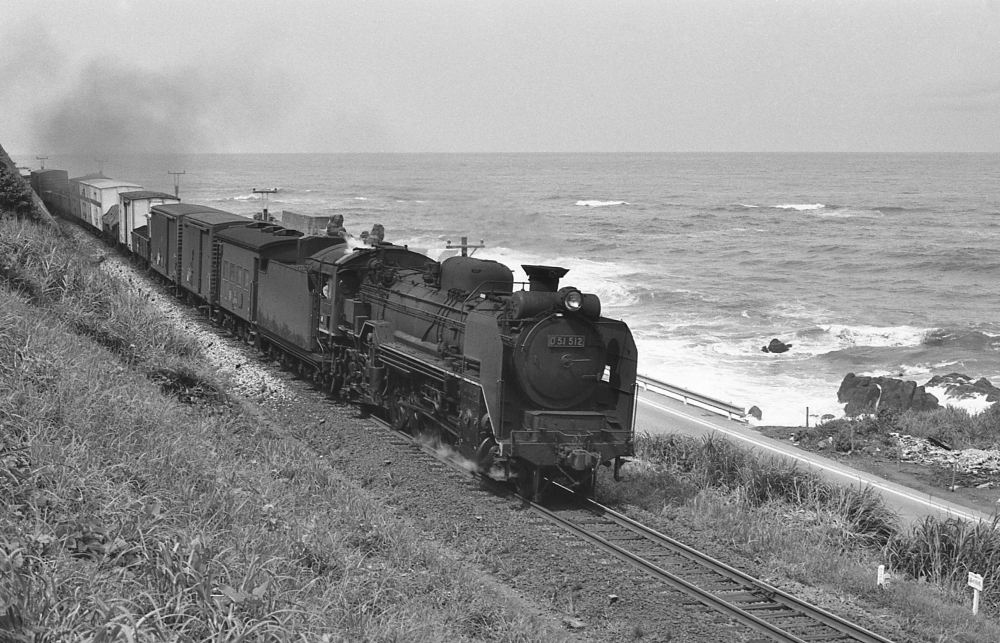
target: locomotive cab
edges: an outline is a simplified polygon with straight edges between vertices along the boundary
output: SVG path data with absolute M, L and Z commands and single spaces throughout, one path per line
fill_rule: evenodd
M 327 248 L 309 257 L 305 262 L 315 289 L 319 292 L 318 331 L 322 336 L 337 337 L 344 335 L 340 325 L 343 316 L 344 300 L 353 298 L 357 293 L 356 276 L 345 271 L 341 274 L 337 267 L 340 261 L 354 253 L 346 243 Z

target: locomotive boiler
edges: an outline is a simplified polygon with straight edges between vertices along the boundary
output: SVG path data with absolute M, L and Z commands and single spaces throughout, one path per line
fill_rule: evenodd
M 342 243 L 313 255 L 305 261 L 317 304 L 316 350 L 325 356 L 323 377 L 331 390 L 366 404 L 399 429 L 436 436 L 488 471 L 517 481 L 525 495 L 535 498 L 550 480 L 559 480 L 586 494 L 593 494 L 598 466 L 613 466 L 616 479 L 621 465 L 632 454 L 637 349 L 626 323 L 602 317 L 599 297 L 558 283 L 568 270 L 549 266 L 523 266 L 530 283 L 515 284 L 511 270 L 498 262 L 465 256 L 451 257 L 440 263 L 404 247 L 381 243 L 371 247 L 351 248 Z

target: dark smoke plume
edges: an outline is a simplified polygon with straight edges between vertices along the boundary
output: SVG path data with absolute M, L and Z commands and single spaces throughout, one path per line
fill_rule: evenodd
M 274 125 L 280 114 L 276 102 L 270 102 L 263 93 L 254 91 L 254 79 L 248 69 L 217 68 L 211 71 L 200 68 L 185 68 L 168 71 L 149 71 L 108 60 L 93 61 L 84 68 L 69 91 L 41 108 L 34 136 L 40 149 L 80 154 L 99 154 L 136 152 L 169 153 L 199 151 L 227 151 L 233 141 L 252 140 L 255 129 Z

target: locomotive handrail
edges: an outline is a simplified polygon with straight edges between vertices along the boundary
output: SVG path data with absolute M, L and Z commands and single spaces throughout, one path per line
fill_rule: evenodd
M 506 285 L 506 282 L 498 280 L 485 280 L 478 285 L 472 292 L 468 294 L 462 305 L 463 307 L 468 306 L 469 302 L 478 298 L 482 294 L 492 294 L 496 291 L 491 290 L 487 293 L 485 286 L 493 284 L 497 284 Z M 507 294 L 506 289 L 500 294 Z M 510 292 L 514 292 L 512 288 Z
M 644 390 L 682 400 L 685 405 L 692 404 L 727 417 L 732 420 L 742 422 L 747 422 L 747 414 L 744 408 L 730 402 L 726 402 L 640 374 L 637 377 L 637 385 Z

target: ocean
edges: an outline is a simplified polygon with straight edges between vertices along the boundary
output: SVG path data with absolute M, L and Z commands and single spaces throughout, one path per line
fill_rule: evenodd
M 438 259 L 463 236 L 486 246 L 474 255 L 507 263 L 522 280 L 521 264 L 550 264 L 570 269 L 561 283 L 600 295 L 605 316 L 626 320 L 636 337 L 642 374 L 743 406 L 759 406 L 764 424 L 799 426 L 828 414 L 843 415 L 835 395 L 846 373 L 894 376 L 924 384 L 932 375 L 956 372 L 1000 384 L 1000 155 L 944 154 L 209 154 L 105 157 L 104 174 L 173 194 L 173 171 L 179 171 L 181 199 L 251 216 L 263 206 L 254 189 L 278 188 L 268 199 L 269 211 L 344 215 L 347 230 L 356 235 L 381 222 L 389 241 L 419 248 Z M 73 177 L 99 169 L 90 158 L 50 155 L 45 167 L 67 169 Z M 793 346 L 779 355 L 760 351 L 773 337 Z M 19 165 L 39 166 L 33 155 L 12 156 Z

